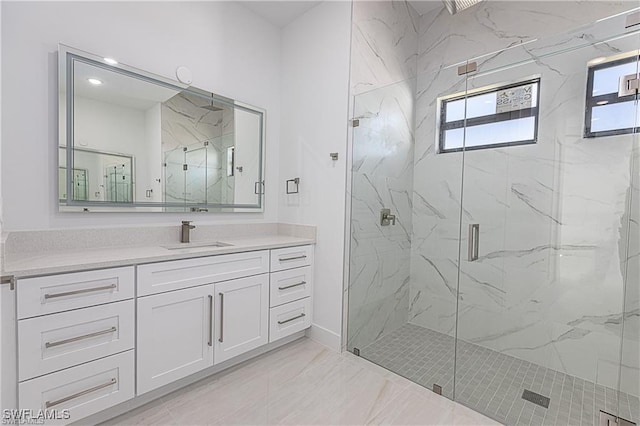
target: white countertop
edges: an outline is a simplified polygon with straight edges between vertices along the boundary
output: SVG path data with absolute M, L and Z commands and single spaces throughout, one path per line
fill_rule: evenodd
M 1 275 L 12 275 L 17 278 L 113 267 L 125 266 L 148 263 L 234 253 L 312 244 L 316 244 L 314 239 L 294 237 L 285 235 L 267 235 L 257 237 L 246 238 L 224 238 L 219 242 L 231 245 L 222 247 L 190 247 L 187 243 L 184 248 L 170 250 L 161 246 L 139 246 L 99 248 L 78 250 L 70 250 L 31 254 L 26 254 L 6 259 Z M 207 242 L 199 241 L 194 245 L 201 245 Z

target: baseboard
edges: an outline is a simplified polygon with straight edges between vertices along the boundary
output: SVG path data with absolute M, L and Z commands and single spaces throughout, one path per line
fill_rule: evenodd
M 312 340 L 323 345 L 336 352 L 341 352 L 341 336 L 316 324 L 312 324 L 310 328 L 306 332 L 306 336 Z

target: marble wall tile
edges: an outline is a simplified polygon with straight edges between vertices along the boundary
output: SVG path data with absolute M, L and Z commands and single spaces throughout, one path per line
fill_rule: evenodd
M 354 0 L 353 5 L 351 87 L 352 95 L 363 93 L 383 86 L 416 77 L 419 15 L 407 1 L 396 0 L 388 1 L 378 1 Z
M 226 168 L 227 148 L 234 145 L 234 109 L 218 102 L 215 106 L 220 110 L 212 111 L 202 107 L 210 105 L 210 101 L 187 93 L 181 93 L 162 103 L 161 110 L 162 144 L 165 161 L 165 200 L 173 202 L 202 203 L 233 203 L 234 177 L 228 177 Z M 188 164 L 189 169 L 185 174 L 182 164 Z
M 596 21 L 601 18 L 625 11 L 637 6 L 634 2 L 618 1 L 599 1 L 589 2 L 587 7 L 583 1 L 491 1 L 451 16 L 443 6 L 420 17 L 419 36 L 418 73 L 423 73 L 493 52 L 498 52 L 510 47 L 539 38 L 566 33 L 567 29 L 576 28 Z

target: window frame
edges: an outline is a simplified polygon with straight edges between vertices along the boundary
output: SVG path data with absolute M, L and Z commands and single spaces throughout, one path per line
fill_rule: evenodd
M 541 93 L 541 79 L 539 75 L 534 77 L 510 83 L 502 84 L 496 84 L 457 95 L 438 99 L 439 112 L 438 133 L 438 154 L 445 153 L 477 150 L 495 148 L 501 148 L 515 146 L 536 144 L 538 139 L 539 114 Z M 446 107 L 447 103 L 508 89 L 516 87 L 524 86 L 529 84 L 537 84 L 537 88 L 536 106 L 518 110 L 470 118 L 465 118 L 447 123 L 446 120 Z M 447 130 L 472 127 L 478 125 L 496 123 L 529 117 L 535 117 L 533 139 L 518 141 L 494 143 L 472 146 L 465 146 L 457 148 L 445 148 L 445 134 Z
M 605 105 L 609 105 L 637 100 L 639 95 L 635 94 L 620 97 L 617 92 L 597 96 L 593 96 L 593 89 L 595 73 L 597 71 L 629 63 L 635 62 L 640 64 L 640 57 L 637 53 L 633 53 L 629 56 L 592 65 L 587 67 L 587 82 L 585 106 L 584 138 L 591 139 L 601 137 L 640 133 L 640 126 L 621 129 L 617 129 L 604 131 L 592 132 L 591 127 L 594 107 L 605 106 L 603 105 L 598 105 L 598 102 L 607 101 Z M 636 69 L 640 73 L 640 65 Z

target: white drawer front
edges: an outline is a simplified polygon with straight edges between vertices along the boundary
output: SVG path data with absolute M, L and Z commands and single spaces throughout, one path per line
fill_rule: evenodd
M 66 420 L 52 421 L 46 424 L 66 424 L 76 421 L 130 399 L 134 397 L 134 354 L 132 350 L 119 354 L 20 383 L 19 388 L 19 408 L 37 411 L 42 409 L 57 410 L 69 409 L 70 418 Z
M 138 296 L 142 296 L 222 281 L 265 273 L 269 271 L 269 251 L 250 252 L 199 258 L 142 265 L 138 267 Z
M 17 291 L 18 317 L 19 319 L 80 308 L 133 298 L 134 292 L 135 273 L 133 267 L 107 269 L 23 279 L 18 280 Z
M 19 367 L 19 380 L 21 381 L 131 349 L 134 347 L 134 300 L 120 302 L 18 321 Z
M 271 255 L 270 270 L 273 272 L 305 266 L 313 264 L 313 245 L 307 245 L 305 246 L 291 247 L 271 250 Z
M 270 306 L 273 307 L 311 296 L 311 292 L 313 277 L 313 270 L 311 266 L 281 271 L 270 274 Z
M 270 327 L 269 342 L 273 342 L 279 339 L 303 330 L 310 327 L 311 323 L 311 313 L 312 307 L 311 302 L 311 298 L 304 299 L 292 302 L 270 309 Z

